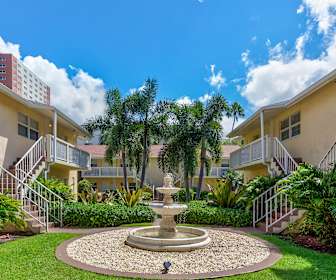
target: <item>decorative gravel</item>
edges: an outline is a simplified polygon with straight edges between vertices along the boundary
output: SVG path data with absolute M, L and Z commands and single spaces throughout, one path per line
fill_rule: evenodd
M 133 248 L 123 244 L 130 231 L 127 229 L 122 229 L 88 235 L 78 239 L 69 244 L 66 250 L 69 257 L 80 262 L 98 267 L 122 272 L 145 273 L 161 273 L 164 261 L 170 261 L 172 264 L 169 274 L 184 274 L 207 273 L 235 269 L 244 267 L 261 262 L 269 256 L 270 250 L 265 244 L 258 240 L 247 236 L 227 231 L 210 229 L 208 231 L 211 238 L 211 243 L 205 248 L 189 252 L 154 252 Z

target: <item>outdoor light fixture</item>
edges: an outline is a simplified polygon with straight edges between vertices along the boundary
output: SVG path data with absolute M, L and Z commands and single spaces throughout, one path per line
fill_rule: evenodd
M 167 261 L 166 261 L 163 263 L 164 269 L 162 269 L 162 274 L 167 274 L 169 270 L 169 269 L 171 266 L 171 262 Z

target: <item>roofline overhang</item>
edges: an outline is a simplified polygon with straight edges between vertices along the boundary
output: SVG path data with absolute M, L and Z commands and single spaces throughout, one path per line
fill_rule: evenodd
M 11 91 L 9 88 L 4 85 L 0 83 L 0 91 L 9 97 L 29 108 L 36 109 L 42 109 L 49 110 L 52 112 L 56 111 L 57 115 L 59 116 L 79 131 L 86 136 L 90 136 L 90 134 L 83 127 L 73 120 L 71 118 L 61 111 L 54 106 L 49 105 L 31 101 L 25 99 Z
M 304 90 L 290 99 L 287 100 L 282 102 L 276 103 L 262 107 L 259 109 L 254 113 L 246 120 L 238 126 L 227 135 L 227 137 L 233 137 L 240 136 L 239 134 L 238 136 L 238 131 L 246 127 L 254 120 L 259 117 L 260 113 L 260 112 L 270 110 L 283 108 L 284 109 L 288 108 L 296 104 L 312 94 L 316 91 L 335 79 L 336 79 L 336 69 L 334 69 L 326 75 L 320 79 L 315 82 Z

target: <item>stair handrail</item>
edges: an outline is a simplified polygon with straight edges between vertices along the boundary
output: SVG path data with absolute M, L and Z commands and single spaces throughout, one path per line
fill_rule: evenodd
M 293 205 L 292 201 L 290 201 L 287 194 L 281 191 L 277 191 L 273 196 L 266 200 L 266 211 L 265 228 L 267 233 L 271 227 L 286 217 L 290 215 L 296 210 L 293 206 Z
M 35 189 L 38 193 L 46 199 L 47 199 L 49 207 L 49 215 L 53 218 L 59 223 L 62 228 L 63 224 L 63 209 L 64 199 L 54 192 L 47 187 L 35 178 L 29 173 L 29 174 L 24 172 L 26 171 L 18 169 L 19 172 L 24 174 L 24 178 L 23 182 L 25 182 L 29 179 L 32 180 L 31 183 L 37 184 L 37 189 Z
M 30 173 L 46 155 L 46 149 L 45 140 L 44 136 L 41 136 L 27 151 L 23 156 L 15 165 L 15 176 L 22 180 L 22 178 L 20 178 L 20 172 L 17 172 L 17 170 L 24 170 L 26 174 L 27 173 Z
M 330 165 L 334 165 L 336 161 L 336 142 L 335 142 L 322 158 L 318 166 L 321 170 L 326 171 L 332 166 Z M 332 161 L 330 164 L 330 160 Z
M 48 200 L 42 196 L 27 184 L 21 180 L 15 175 L 10 172 L 0 165 L 0 173 L 4 173 L 8 176 L 13 180 L 14 180 L 17 192 L 19 195 L 21 203 L 21 207 L 22 211 L 42 225 L 46 227 L 46 231 L 48 231 L 49 217 Z M 38 215 L 37 217 L 30 213 L 33 210 L 28 210 L 24 207 L 28 207 L 30 209 L 31 206 L 37 206 Z
M 274 137 L 273 146 L 273 155 L 286 175 L 290 175 L 289 174 L 297 169 L 298 165 L 282 143 L 277 137 Z

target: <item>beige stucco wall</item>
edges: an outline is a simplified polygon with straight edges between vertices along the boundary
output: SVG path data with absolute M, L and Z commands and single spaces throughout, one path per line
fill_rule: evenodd
M 265 121 L 265 135 L 268 135 L 280 138 L 280 122 L 295 113 L 300 112 L 301 122 L 300 120 L 301 132 L 299 135 L 287 139 L 282 142 L 291 155 L 295 158 L 299 158 L 306 162 L 314 165 L 318 165 L 322 158 L 334 143 L 336 139 L 336 84 L 331 82 L 296 104 L 286 109 L 271 119 Z M 245 144 L 249 143 L 254 140 L 256 136 L 260 137 L 260 127 L 253 130 L 247 130 L 242 135 Z M 268 170 L 263 167 L 264 171 L 250 168 L 244 170 L 244 177 L 248 180 Z
M 47 134 L 52 134 L 52 119 L 45 116 L 28 107 L 27 107 L 11 98 L 1 94 L 0 99 L 0 164 L 7 168 L 18 158 L 22 157 L 26 152 L 34 143 L 34 141 L 22 136 L 18 135 L 18 112 L 22 113 L 33 119 L 39 123 L 39 136 L 44 136 Z M 62 139 L 67 139 L 68 142 L 75 145 L 78 134 L 69 128 L 58 124 L 58 137 Z
M 54 164 L 50 166 L 50 170 L 48 174 L 49 179 L 50 178 L 55 178 L 59 179 L 63 181 L 71 187 L 74 193 L 77 193 L 78 173 L 77 169 L 76 171 L 67 166 L 59 164 Z

